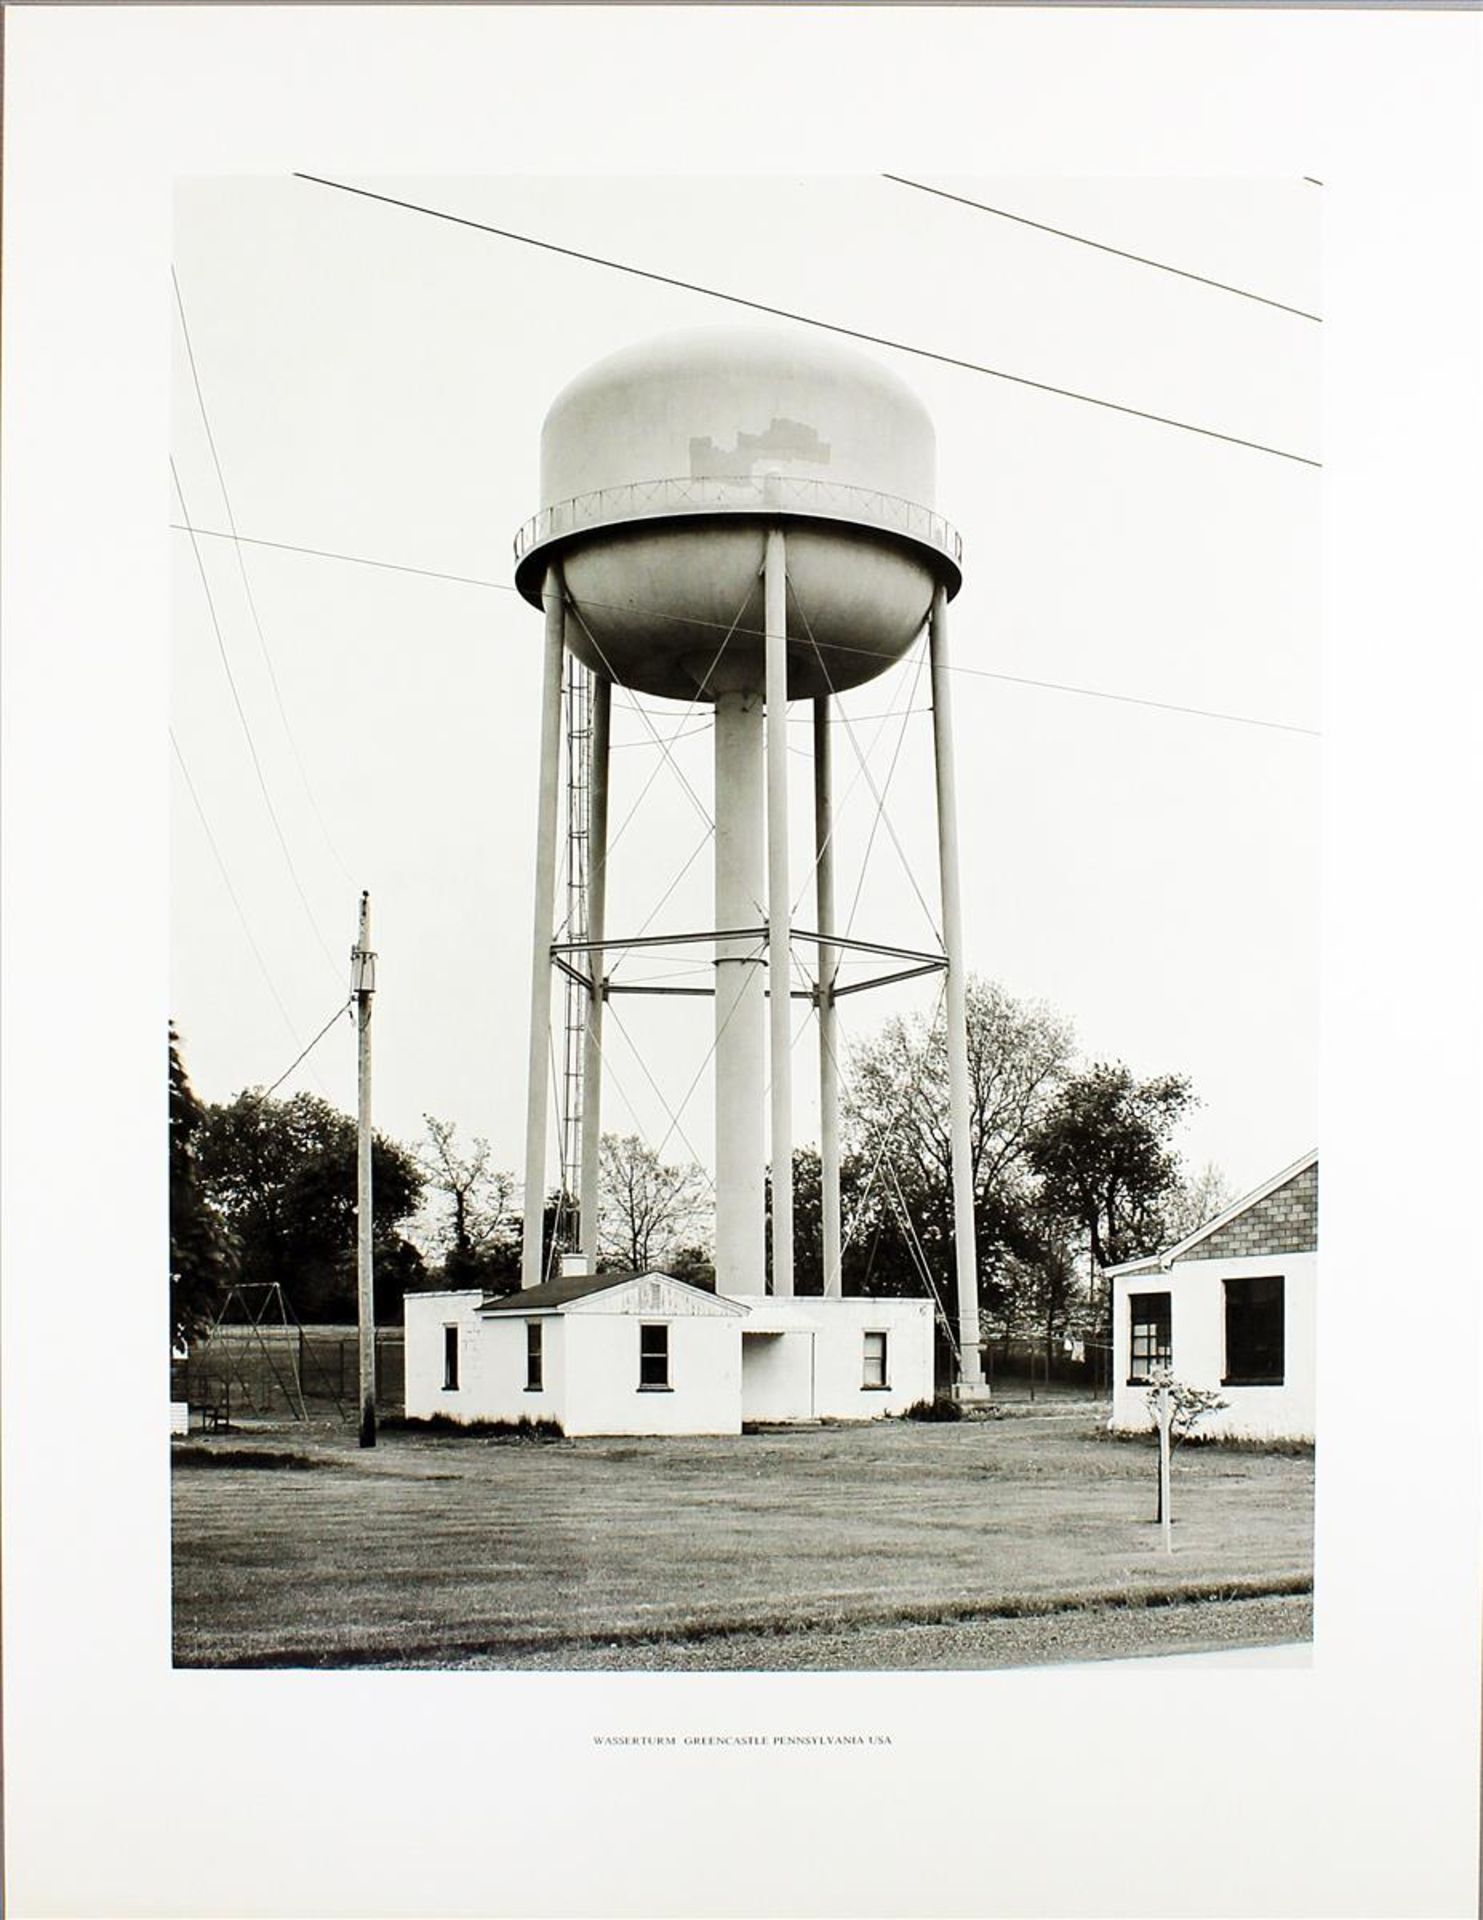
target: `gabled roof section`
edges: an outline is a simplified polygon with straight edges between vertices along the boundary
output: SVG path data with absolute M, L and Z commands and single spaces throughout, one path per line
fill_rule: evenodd
M 571 1301 L 628 1281 L 635 1277 L 632 1273 L 603 1273 L 599 1274 L 562 1275 L 536 1287 L 518 1289 L 508 1294 L 486 1295 L 480 1306 L 480 1312 L 526 1312 L 561 1307 Z
M 1105 1269 L 1108 1276 L 1152 1272 L 1166 1268 L 1317 1163 L 1319 1155 L 1316 1148 L 1285 1168 L 1183 1239 L 1155 1255 L 1148 1255 Z
M 654 1299 L 643 1303 L 645 1311 L 664 1311 L 659 1301 L 668 1295 L 676 1311 L 739 1318 L 745 1310 L 706 1290 L 657 1271 L 642 1273 L 610 1273 L 562 1276 L 536 1287 L 484 1299 L 479 1308 L 481 1315 L 524 1315 L 540 1312 L 579 1310 L 590 1301 L 595 1311 L 602 1297 L 642 1288 Z

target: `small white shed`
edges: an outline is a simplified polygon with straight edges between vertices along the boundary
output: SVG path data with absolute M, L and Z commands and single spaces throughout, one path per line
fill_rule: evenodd
M 493 1297 L 476 1292 L 417 1293 L 405 1299 L 405 1406 L 410 1418 L 557 1420 L 568 1435 L 739 1433 L 743 1423 L 894 1415 L 933 1393 L 931 1307 L 923 1300 L 716 1295 L 660 1273 L 565 1276 L 535 1288 Z
M 929 1302 L 919 1299 L 799 1296 L 787 1298 L 733 1295 L 727 1297 L 747 1310 L 740 1327 L 742 1366 L 742 1411 L 746 1421 L 777 1422 L 816 1419 L 869 1419 L 901 1414 L 908 1406 L 933 1396 L 932 1312 Z
M 1211 1221 L 1162 1253 L 1107 1269 L 1113 1288 L 1114 1365 L 1113 1428 L 1144 1430 L 1152 1425 L 1146 1397 L 1153 1368 L 1167 1368 L 1183 1383 L 1218 1392 L 1230 1405 L 1201 1421 L 1198 1432 L 1212 1436 L 1312 1440 L 1315 1427 L 1318 1154 L 1314 1151 L 1276 1175 Z

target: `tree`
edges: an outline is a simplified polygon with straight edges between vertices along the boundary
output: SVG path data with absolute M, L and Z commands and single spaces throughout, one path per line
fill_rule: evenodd
M 848 1150 L 859 1184 L 855 1205 L 875 1291 L 927 1292 L 923 1266 L 951 1308 L 955 1276 L 948 1068 L 945 1020 L 894 1019 L 852 1055 L 849 1091 L 844 1106 Z M 967 988 L 967 1042 L 970 1088 L 970 1144 L 981 1281 L 986 1290 L 1017 1243 L 1018 1223 L 1034 1197 L 1026 1160 L 1026 1145 L 1070 1072 L 1074 1039 L 1069 1024 L 1042 1003 L 1018 1001 L 994 983 L 973 978 Z
M 703 1290 L 714 1291 L 716 1282 L 714 1262 L 710 1250 L 701 1245 L 680 1246 L 667 1256 L 665 1270 L 670 1276 Z
M 996 1254 L 991 1277 L 981 1293 L 981 1311 L 986 1338 L 1000 1337 L 1007 1355 L 1014 1340 L 1028 1335 L 1041 1344 L 1047 1368 L 1055 1348 L 1079 1317 L 1083 1296 L 1076 1227 L 1042 1189 L 1021 1196 L 996 1227 L 989 1223 Z
M 1195 1098 L 1187 1078 L 1165 1074 L 1139 1083 L 1126 1065 L 1101 1063 L 1068 1081 L 1026 1141 L 1027 1162 L 1039 1176 L 1046 1203 L 1087 1232 L 1093 1259 L 1099 1269 L 1159 1250 L 1168 1241 L 1167 1204 L 1179 1188 L 1179 1163 L 1169 1136 Z
M 1170 1465 L 1172 1472 L 1172 1454 L 1194 1431 L 1200 1420 L 1214 1413 L 1227 1409 L 1230 1403 L 1216 1391 L 1197 1388 L 1177 1380 L 1168 1368 L 1154 1368 L 1150 1374 L 1150 1386 L 1145 1398 L 1162 1451 L 1161 1410 L 1167 1412 Z M 1164 1521 L 1162 1470 L 1158 1476 L 1155 1522 Z
M 1163 1210 L 1169 1244 L 1181 1241 L 1207 1224 L 1229 1208 L 1238 1196 L 1222 1170 L 1213 1162 L 1207 1162 L 1198 1174 L 1181 1179 L 1165 1200 Z
M 301 1093 L 283 1102 L 250 1088 L 229 1103 L 208 1108 L 199 1134 L 198 1165 L 206 1194 L 237 1237 L 240 1278 L 245 1283 L 278 1283 L 301 1320 L 354 1318 L 356 1302 L 357 1129 L 353 1121 L 313 1094 Z M 424 1180 L 411 1153 L 377 1134 L 372 1147 L 373 1251 L 378 1319 L 399 1318 L 401 1293 L 421 1274 L 421 1258 L 397 1230 L 419 1204 Z
M 923 1291 L 920 1272 L 914 1264 L 909 1237 L 889 1183 L 874 1181 L 858 1155 L 845 1153 L 840 1160 L 840 1193 L 843 1294 L 873 1293 L 896 1298 Z M 793 1150 L 794 1294 L 818 1296 L 823 1293 L 822 1202 L 822 1165 L 819 1150 L 810 1144 Z M 770 1167 L 765 1178 L 766 1270 L 770 1282 L 772 1267 L 771 1226 L 772 1180 Z
M 637 1273 L 660 1268 L 686 1244 L 694 1241 L 707 1213 L 707 1179 L 698 1164 L 663 1165 L 657 1152 L 636 1136 L 603 1135 L 601 1143 L 601 1198 L 598 1244 L 602 1264 Z
M 424 1182 L 424 1194 L 444 1202 L 442 1216 L 432 1227 L 432 1245 L 441 1258 L 443 1283 L 450 1287 L 469 1287 L 519 1281 L 520 1232 L 512 1210 L 516 1182 L 510 1173 L 493 1167 L 489 1142 L 476 1136 L 467 1152 L 460 1151 L 456 1138 L 456 1125 L 425 1114 L 428 1139 L 417 1151 L 416 1162 Z
M 965 994 L 970 1097 L 970 1148 L 975 1192 L 992 1190 L 1021 1157 L 1026 1141 L 1049 1100 L 1069 1072 L 1074 1046 L 1070 1025 L 1041 1002 L 1019 1002 L 996 984 L 976 977 L 969 980 Z M 950 1182 L 951 1154 L 946 1023 L 941 1014 L 930 1023 L 920 1016 L 891 1019 L 876 1038 L 854 1051 L 845 1110 L 854 1149 L 865 1154 L 884 1143 L 897 1167 L 931 1185 Z
M 1169 1423 L 1171 1447 L 1175 1448 L 1193 1433 L 1200 1420 L 1214 1413 L 1228 1409 L 1230 1403 L 1216 1391 L 1197 1388 L 1176 1379 L 1167 1368 L 1154 1368 L 1150 1374 L 1150 1386 L 1144 1398 L 1150 1413 L 1157 1423 L 1160 1391 L 1166 1389 L 1169 1397 Z
M 173 1024 L 169 1027 L 168 1074 L 168 1154 L 170 1254 L 170 1327 L 172 1348 L 206 1328 L 234 1272 L 233 1251 L 225 1227 L 210 1205 L 199 1177 L 197 1161 L 198 1139 L 206 1114 L 189 1083 Z
M 820 1153 L 813 1145 L 794 1148 L 792 1182 L 794 1294 L 819 1296 L 823 1293 L 822 1220 L 822 1169 Z M 771 1286 L 772 1266 L 772 1213 L 773 1195 L 772 1170 L 767 1168 L 764 1186 L 765 1236 L 765 1273 Z

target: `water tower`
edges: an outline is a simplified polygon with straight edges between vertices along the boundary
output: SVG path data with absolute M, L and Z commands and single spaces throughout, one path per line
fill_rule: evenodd
M 609 356 L 573 380 L 551 404 L 541 436 L 541 509 L 516 538 L 518 590 L 546 614 L 529 1068 L 523 1286 L 540 1285 L 549 1108 L 553 965 L 588 999 L 578 1215 L 585 1254 L 595 1256 L 604 959 L 627 943 L 605 924 L 607 740 L 611 686 L 713 708 L 716 822 L 713 924 L 666 937 L 703 943 L 713 954 L 717 1292 L 745 1296 L 767 1292 L 765 1176 L 773 1166 L 772 1292 L 793 1293 L 791 967 L 794 950 L 807 959 L 819 1029 L 824 1292 L 839 1294 L 841 1257 L 834 1026 L 837 997 L 862 986 L 945 968 L 962 1384 L 981 1385 L 946 608 L 961 583 L 959 538 L 935 510 L 935 434 L 925 409 L 902 380 L 861 355 L 807 335 L 712 329 L 661 338 Z M 830 734 L 834 696 L 883 673 L 910 648 L 926 624 L 929 633 L 944 949 L 929 953 L 843 936 L 834 921 Z M 589 808 L 585 854 L 591 882 L 583 940 L 554 941 L 564 678 L 570 655 L 591 671 L 591 720 L 584 736 Z M 786 701 L 814 706 L 815 926 L 792 926 L 788 840 L 789 778 Z M 838 985 L 839 955 L 853 949 L 877 957 L 877 980 Z

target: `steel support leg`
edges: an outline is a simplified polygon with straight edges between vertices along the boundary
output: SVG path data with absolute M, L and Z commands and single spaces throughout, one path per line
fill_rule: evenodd
M 838 965 L 838 949 L 822 943 L 818 950 L 818 1024 L 820 1087 L 821 1251 L 824 1296 L 840 1297 L 842 1287 L 837 1010 L 834 994 Z M 834 853 L 832 826 L 832 783 L 831 700 L 822 695 L 814 701 L 814 744 L 816 925 L 821 936 L 835 932 Z
M 956 811 L 956 795 L 945 591 L 940 582 L 934 594 L 929 633 L 944 946 L 947 954 L 946 1004 L 953 1208 L 960 1347 L 960 1387 L 971 1392 L 982 1388 L 975 1218 L 971 1152 L 970 1095 L 966 1017 L 966 971 L 964 963 Z
M 716 1284 L 719 1293 L 761 1295 L 766 1292 L 764 1214 L 766 1147 L 764 1122 L 765 972 L 760 942 L 756 936 L 741 940 L 717 939 L 715 957 Z M 738 688 L 719 692 L 715 702 L 715 924 L 718 929 L 756 927 L 762 917 L 764 804 L 763 700 L 758 691 Z
M 793 1295 L 793 1207 L 791 1041 L 791 904 L 789 887 L 786 611 L 786 539 L 781 527 L 768 532 L 765 561 L 767 828 L 768 868 L 768 961 L 771 1088 L 772 1250 L 772 1293 L 781 1296 Z

